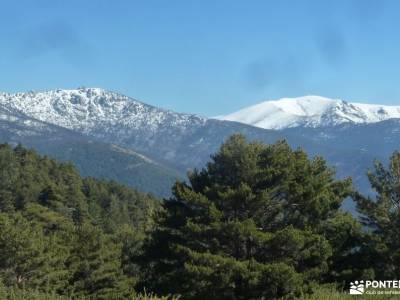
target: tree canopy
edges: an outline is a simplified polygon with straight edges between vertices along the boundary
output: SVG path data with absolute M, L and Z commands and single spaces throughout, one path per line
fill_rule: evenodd
M 333 171 L 320 156 L 311 160 L 303 150 L 292 150 L 286 142 L 267 145 L 255 142 L 248 143 L 242 135 L 235 135 L 226 141 L 203 170 L 189 173 L 189 182 L 177 182 L 173 188 L 173 197 L 164 203 L 165 212 L 160 218 L 156 229 L 148 243 L 146 264 L 150 266 L 145 279 L 155 291 L 162 293 L 168 292 L 182 294 L 185 299 L 273 299 L 281 297 L 293 297 L 307 290 L 312 282 L 322 282 L 335 268 L 331 265 L 333 253 L 338 252 L 343 245 L 333 234 L 329 235 L 329 231 L 342 229 L 344 221 L 350 227 L 354 225 L 351 218 L 339 209 L 344 199 L 351 194 L 351 180 L 336 180 Z

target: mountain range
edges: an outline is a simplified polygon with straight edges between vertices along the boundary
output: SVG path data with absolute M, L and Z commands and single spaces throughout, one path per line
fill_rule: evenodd
M 121 94 L 97 88 L 81 88 L 73 90 L 59 90 L 10 94 L 0 92 L 0 142 L 20 143 L 57 158 L 74 162 L 83 175 L 117 180 L 145 192 L 149 192 L 161 197 L 168 197 L 172 183 L 177 179 L 183 180 L 187 171 L 194 168 L 201 168 L 227 137 L 235 133 L 242 133 L 250 140 L 258 140 L 269 143 L 285 138 L 293 147 L 303 147 L 311 156 L 322 155 L 338 172 L 338 177 L 351 176 L 359 189 L 366 193 L 370 192 L 365 174 L 376 158 L 385 161 L 400 143 L 400 108 L 387 106 L 348 103 L 344 101 L 313 96 L 265 102 L 224 117 L 210 119 L 190 114 L 182 114 L 155 107 Z

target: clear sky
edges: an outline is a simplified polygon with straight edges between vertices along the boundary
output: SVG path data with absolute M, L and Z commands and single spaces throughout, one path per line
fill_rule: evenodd
M 140 0 L 67 0 L 2 0 L 0 11 L 0 91 L 9 92 L 62 88 L 99 87 L 123 93 L 148 103 L 181 112 L 188 112 L 211 116 L 228 113 L 263 100 L 312 94 L 361 102 L 400 105 L 400 1 L 378 0 L 314 0 L 278 0 L 274 1 L 206 0 Z

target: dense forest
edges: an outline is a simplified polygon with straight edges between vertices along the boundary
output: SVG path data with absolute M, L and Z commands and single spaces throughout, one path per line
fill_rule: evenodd
M 391 279 L 400 277 L 400 153 L 393 153 L 388 167 L 377 161 L 367 176 L 376 194 L 375 198 L 365 197 L 354 189 L 350 178 L 338 180 L 333 169 L 320 157 L 309 158 L 302 149 L 293 149 L 284 141 L 268 145 L 257 142 L 248 143 L 242 135 L 233 135 L 221 147 L 204 169 L 191 171 L 186 182 L 177 181 L 172 188 L 172 197 L 162 200 L 136 191 L 115 182 L 81 177 L 70 163 L 61 163 L 20 146 L 13 148 L 7 145 L 0 145 L 0 299 L 284 299 L 321 299 L 345 291 L 351 281 L 362 279 Z M 358 215 L 354 216 L 342 210 L 341 205 L 346 198 L 351 198 L 357 203 Z

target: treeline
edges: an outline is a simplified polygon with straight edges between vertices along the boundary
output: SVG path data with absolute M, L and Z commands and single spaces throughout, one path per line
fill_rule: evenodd
M 196 170 L 188 175 L 188 182 L 176 182 L 172 189 L 173 197 L 160 201 L 113 182 L 81 178 L 73 166 L 37 155 L 34 151 L 2 145 L 0 149 L 0 293 L 4 299 L 20 299 L 8 295 L 30 293 L 44 299 L 125 299 L 135 299 L 145 292 L 179 296 L 183 299 L 293 299 L 310 295 L 327 285 L 343 290 L 353 280 L 392 279 L 400 277 L 400 153 L 394 153 L 387 168 L 378 161 L 368 175 L 372 187 L 376 192 L 376 198 L 364 197 L 353 188 L 351 179 L 337 180 L 334 172 L 321 157 L 309 158 L 304 151 L 292 149 L 284 142 L 268 145 L 256 142 L 248 143 L 242 135 L 234 135 L 225 142 L 203 170 Z M 349 196 L 357 203 L 359 218 L 341 210 L 341 204 Z

